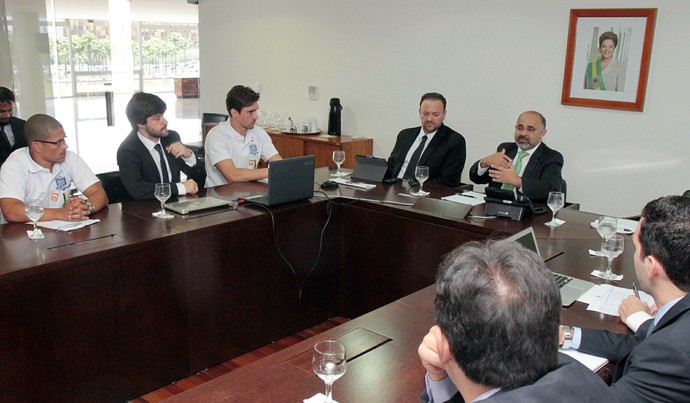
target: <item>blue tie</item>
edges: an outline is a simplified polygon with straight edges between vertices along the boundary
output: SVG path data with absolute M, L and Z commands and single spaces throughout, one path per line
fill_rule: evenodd
M 654 319 L 650 319 L 650 323 L 648 328 L 646 332 L 646 336 L 644 337 L 649 337 L 650 335 L 653 331 L 655 327 Z

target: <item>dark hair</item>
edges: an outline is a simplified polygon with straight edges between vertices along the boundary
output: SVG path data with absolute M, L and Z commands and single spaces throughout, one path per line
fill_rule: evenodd
M 558 335 L 561 306 L 560 293 L 551 273 L 539 256 L 514 242 L 502 241 L 469 242 L 456 249 L 444 259 L 437 273 L 435 310 L 437 323 L 448 340 L 455 360 L 468 378 L 477 383 L 491 387 L 514 388 L 531 384 L 557 366 Z
M 236 85 L 226 94 L 226 108 L 229 114 L 231 114 L 231 109 L 235 109 L 239 113 L 244 108 L 250 106 L 259 100 L 260 94 L 246 86 Z
M 444 112 L 446 109 L 446 100 L 444 96 L 442 94 L 434 92 L 424 94 L 421 98 L 420 103 L 420 108 L 422 103 L 426 100 L 437 100 L 442 102 Z
M 15 94 L 9 89 L 5 87 L 0 87 L 0 103 L 15 103 Z
M 618 35 L 613 32 L 609 31 L 607 31 L 600 35 L 599 40 L 599 47 L 601 48 L 605 40 L 612 40 L 614 44 L 614 47 L 617 47 L 618 43 Z
M 682 196 L 665 196 L 649 202 L 642 211 L 642 218 L 640 222 L 639 237 L 642 258 L 652 255 L 658 259 L 672 283 L 677 287 L 686 292 L 690 291 L 690 199 Z
M 49 136 L 49 131 L 62 128 L 61 123 L 51 116 L 43 114 L 36 114 L 27 119 L 24 128 L 24 134 L 28 144 L 36 140 L 44 139 Z
M 133 95 L 126 107 L 126 115 L 134 131 L 138 129 L 138 124 L 145 124 L 148 118 L 157 114 L 162 114 L 166 111 L 167 107 L 164 101 L 159 97 L 157 95 L 143 92 L 138 92 Z

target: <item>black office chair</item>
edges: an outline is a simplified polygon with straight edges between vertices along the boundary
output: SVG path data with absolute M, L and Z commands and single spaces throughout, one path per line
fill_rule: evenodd
M 119 171 L 113 171 L 102 173 L 96 175 L 99 179 L 108 197 L 110 203 L 117 203 L 132 200 L 132 199 L 125 188 L 121 180 Z
M 227 120 L 229 116 L 228 114 L 214 113 L 202 113 L 202 127 L 204 123 L 219 123 Z
M 567 201 L 567 183 L 565 179 L 562 179 L 561 190 L 561 191 L 564 195 L 564 201 Z

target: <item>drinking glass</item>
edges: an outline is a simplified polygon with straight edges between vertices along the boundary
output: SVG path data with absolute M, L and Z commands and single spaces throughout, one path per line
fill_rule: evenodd
M 312 362 L 312 367 L 315 374 L 325 382 L 326 391 L 325 392 L 327 402 L 332 402 L 332 386 L 335 381 L 345 374 L 346 370 L 346 354 L 344 345 L 334 340 L 327 340 L 317 343 L 314 347 Z
M 619 235 L 613 235 L 607 238 L 603 238 L 602 243 L 601 249 L 607 258 L 608 262 L 606 271 L 600 275 L 601 277 L 608 280 L 613 280 L 617 279 L 617 275 L 612 273 L 611 268 L 612 260 L 618 256 L 623 252 L 624 248 L 624 238 Z
M 421 197 L 430 195 L 428 192 L 423 191 L 423 184 L 429 177 L 429 167 L 425 166 L 417 166 L 415 170 L 415 179 L 419 182 L 420 186 L 419 191 L 412 193 L 412 195 Z
M 602 216 L 598 218 L 597 227 L 597 231 L 602 238 L 602 240 L 616 234 L 617 226 L 617 219 L 613 217 L 606 216 Z M 600 250 L 600 255 L 605 257 L 603 250 Z
M 34 199 L 26 202 L 24 207 L 24 211 L 33 224 L 33 231 L 28 234 L 29 238 L 33 240 L 41 239 L 45 238 L 45 237 L 41 230 L 37 228 L 37 223 L 44 214 L 44 209 L 41 200 Z
M 547 204 L 552 211 L 552 220 L 546 223 L 547 226 L 554 227 L 558 227 L 560 224 L 556 221 L 555 216 L 556 212 L 561 209 L 564 205 L 564 194 L 561 192 L 549 192 L 548 198 L 547 200 Z
M 340 166 L 344 163 L 345 159 L 345 151 L 341 150 L 334 150 L 332 156 L 333 161 L 334 161 L 337 166 L 337 172 L 331 175 L 333 177 L 339 177 L 346 176 L 347 174 L 340 171 Z
M 171 194 L 171 183 L 157 183 L 155 186 L 155 190 L 154 195 L 160 202 L 161 206 L 161 210 L 152 214 L 154 216 L 160 218 L 168 219 L 174 217 L 173 215 L 166 212 L 164 206 L 165 201 L 170 198 Z

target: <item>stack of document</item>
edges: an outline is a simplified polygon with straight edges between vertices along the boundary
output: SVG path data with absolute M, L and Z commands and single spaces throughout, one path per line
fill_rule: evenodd
M 78 229 L 90 225 L 100 222 L 100 219 L 86 219 L 88 220 L 76 221 L 72 221 L 56 220 L 39 222 L 36 224 L 40 227 L 52 229 L 60 231 L 70 231 Z
M 634 294 L 633 290 L 614 286 L 607 284 L 600 284 L 593 287 L 576 300 L 590 305 L 586 308 L 591 311 L 599 312 L 614 316 L 619 316 L 618 311 L 618 307 L 623 300 L 629 296 Z M 652 296 L 642 291 L 639 291 L 640 299 L 650 306 L 654 304 L 654 300 Z
M 339 183 L 337 184 L 364 190 L 369 190 L 374 188 L 377 186 L 374 184 L 370 184 L 362 182 L 355 182 L 341 178 L 333 178 L 335 179 L 330 179 L 334 182 Z
M 484 194 L 471 191 L 467 191 L 469 192 L 460 193 L 453 195 L 444 197 L 441 199 L 462 204 L 473 206 L 485 203 Z

